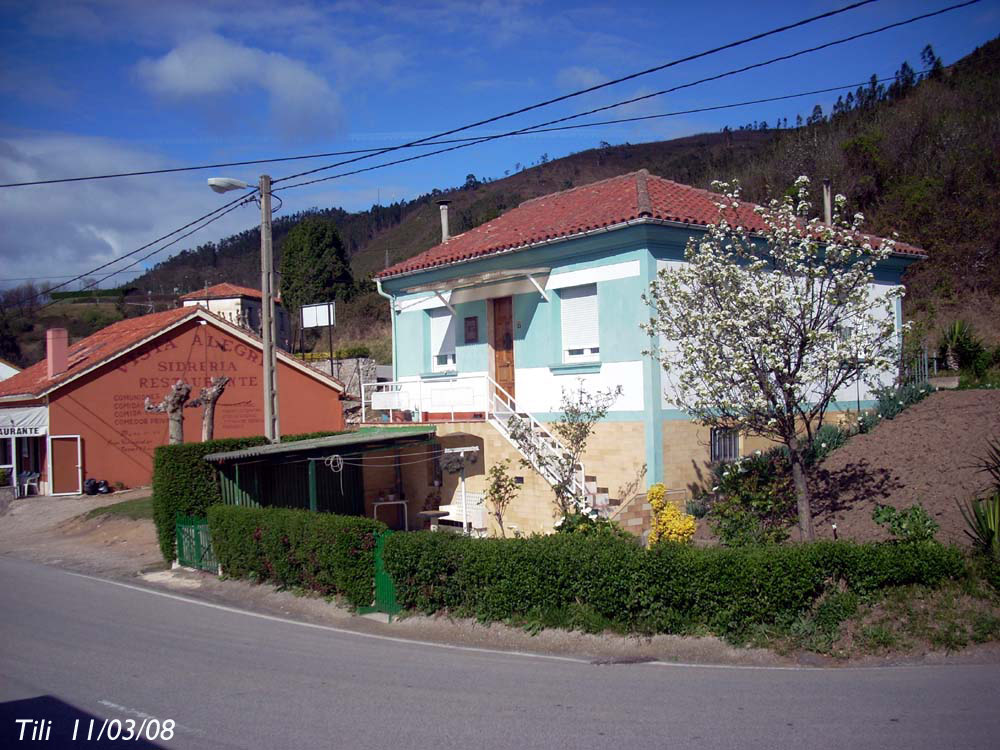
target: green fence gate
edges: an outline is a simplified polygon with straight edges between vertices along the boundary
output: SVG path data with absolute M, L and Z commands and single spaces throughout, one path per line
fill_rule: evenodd
M 375 552 L 374 599 L 372 606 L 359 608 L 360 613 L 365 614 L 375 612 L 386 613 L 391 621 L 393 615 L 398 614 L 402 609 L 396 599 L 396 594 L 393 580 L 385 568 L 383 555 L 385 542 L 392 533 L 391 529 L 376 534 Z
M 176 543 L 178 563 L 183 566 L 197 568 L 215 573 L 218 573 L 218 563 L 213 550 L 209 528 L 206 519 L 192 517 L 178 516 L 176 523 Z

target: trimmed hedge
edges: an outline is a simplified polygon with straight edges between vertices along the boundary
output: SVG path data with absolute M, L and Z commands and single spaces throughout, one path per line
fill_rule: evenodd
M 154 451 L 153 484 L 153 512 L 161 553 L 168 563 L 176 558 L 175 524 L 177 515 L 204 518 L 209 506 L 223 502 L 214 466 L 204 460 L 204 456 L 212 453 L 238 450 L 267 444 L 267 439 L 261 436 L 220 439 L 205 442 L 158 446 Z M 283 443 L 340 434 L 336 432 L 318 432 L 282 437 Z
M 375 533 L 386 529 L 385 525 L 372 519 L 281 508 L 252 508 L 215 504 L 208 509 L 208 523 L 216 557 L 226 575 L 239 578 L 251 578 L 259 582 L 269 581 L 283 587 L 300 587 L 328 595 L 340 594 L 355 606 L 370 605 L 373 597 Z
M 839 582 L 858 595 L 902 584 L 933 584 L 962 575 L 965 565 L 959 549 L 935 544 L 859 544 L 839 542 L 736 548 L 699 548 L 666 542 L 646 551 L 632 543 L 609 536 L 556 535 L 523 539 L 473 539 L 449 534 L 420 532 L 393 535 L 385 546 L 385 564 L 394 581 L 400 605 L 428 613 L 444 610 L 475 616 L 484 621 L 537 619 L 540 614 L 583 608 L 626 631 L 688 633 L 705 627 L 720 635 L 739 635 L 758 625 L 787 623 L 813 606 Z

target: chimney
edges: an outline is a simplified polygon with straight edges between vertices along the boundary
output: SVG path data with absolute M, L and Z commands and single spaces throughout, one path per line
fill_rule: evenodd
M 824 217 L 824 222 L 829 226 L 832 222 L 832 208 L 831 185 L 831 181 L 828 177 L 823 180 L 823 195 Z
M 46 333 L 47 351 L 47 369 L 49 379 L 53 378 L 67 369 L 68 353 L 68 331 L 63 328 L 48 329 Z
M 447 200 L 440 200 L 436 202 L 439 206 L 441 219 L 442 243 L 447 242 L 450 237 L 449 230 L 448 206 L 451 201 Z

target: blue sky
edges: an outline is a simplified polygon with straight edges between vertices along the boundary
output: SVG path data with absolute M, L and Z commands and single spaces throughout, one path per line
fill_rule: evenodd
M 0 35 L 0 181 L 5 182 L 393 145 L 588 86 L 847 4 L 847 0 L 802 0 L 798 2 L 632 3 L 485 2 L 310 2 L 238 1 L 42 0 L 34 3 L 0 2 L 5 22 Z M 253 182 L 263 170 L 276 178 L 332 161 L 322 160 L 67 185 L 0 189 L 0 285 L 86 272 L 226 202 L 206 188 L 205 178 L 219 172 Z M 468 173 L 495 178 L 546 153 L 551 159 L 608 142 L 660 140 L 752 121 L 807 115 L 818 101 L 828 112 L 836 94 L 636 124 L 508 139 L 396 167 L 283 193 L 283 212 L 336 205 L 353 210 L 463 183 Z M 929 42 L 947 65 L 1000 33 L 1000 0 L 984 0 L 977 5 L 792 61 L 614 110 L 600 119 L 688 109 L 850 83 L 893 74 L 903 59 L 918 67 L 921 48 Z M 843 15 L 480 129 L 483 134 L 524 126 L 686 82 L 947 6 L 950 0 L 883 0 Z M 252 207 L 244 207 L 184 242 L 180 249 L 248 228 L 258 220 Z

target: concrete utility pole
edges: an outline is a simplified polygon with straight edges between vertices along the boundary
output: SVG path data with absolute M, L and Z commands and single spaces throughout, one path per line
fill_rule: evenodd
M 276 336 L 274 301 L 274 279 L 272 245 L 271 202 L 271 179 L 269 175 L 261 175 L 259 185 L 261 208 L 261 272 L 262 298 L 263 384 L 265 428 L 265 436 L 272 443 L 280 442 L 279 418 L 278 413 L 275 340 Z

